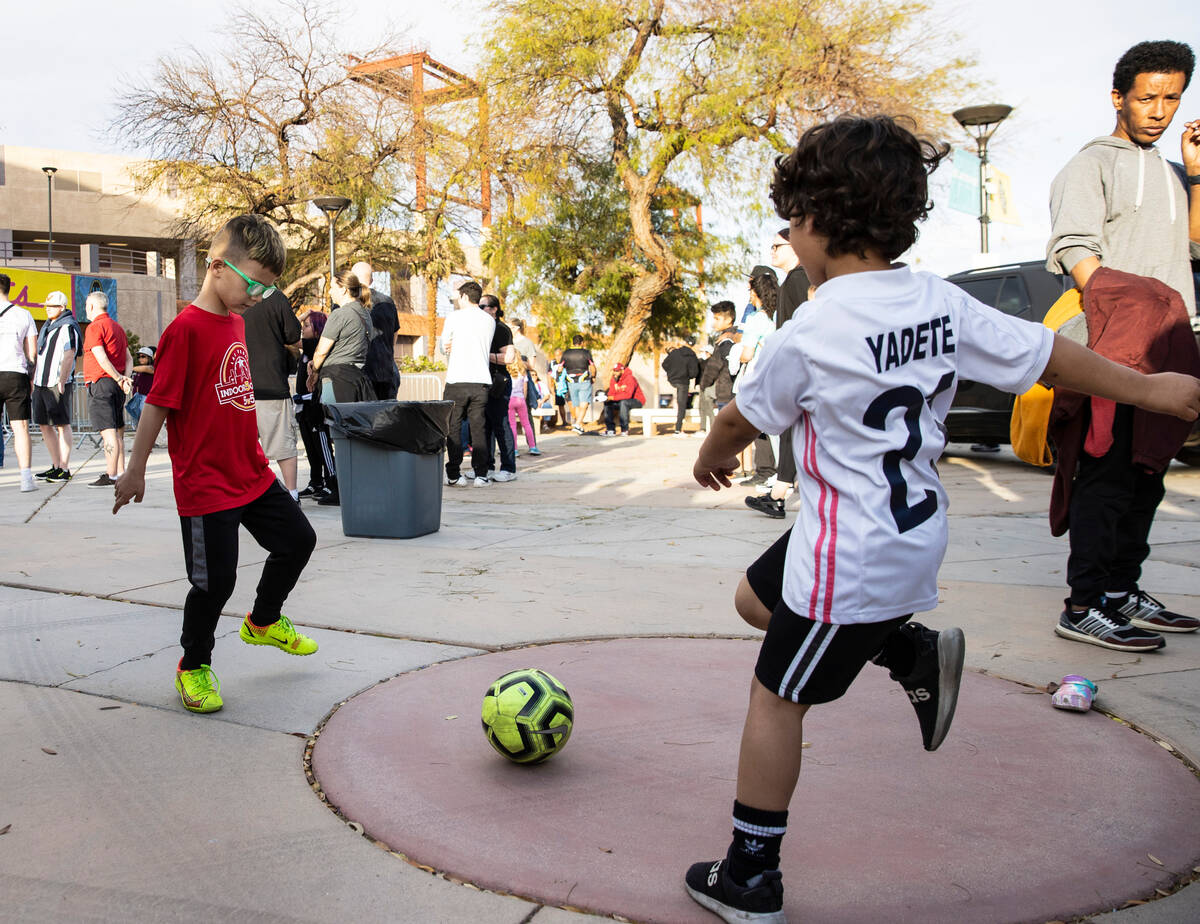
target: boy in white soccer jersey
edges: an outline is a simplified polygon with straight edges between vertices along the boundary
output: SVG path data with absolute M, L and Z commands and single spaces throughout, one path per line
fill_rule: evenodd
M 1181 375 L 1144 376 L 1055 335 L 1046 327 L 1004 316 L 937 277 L 891 262 L 911 247 L 929 210 L 927 176 L 945 154 L 887 117 L 843 118 L 807 130 L 790 156 L 778 160 L 771 193 L 778 215 L 790 221 L 790 243 L 818 292 L 762 346 L 757 366 L 718 417 L 693 466 L 696 481 L 715 490 L 729 486 L 739 453 L 760 432 L 780 435 L 792 427 L 803 511 L 795 526 L 750 566 L 734 597 L 742 618 L 766 631 L 757 663 L 740 749 L 732 842 L 724 859 L 693 864 L 684 879 L 692 898 L 727 921 L 784 922 L 779 855 L 789 805 L 800 771 L 803 717 L 811 705 L 839 699 L 868 660 L 889 669 L 917 710 L 924 746 L 932 752 L 944 741 L 954 714 L 964 656 L 963 634 L 958 628 L 936 632 L 909 621 L 912 613 L 937 606 L 936 578 L 947 541 L 947 497 L 934 466 L 945 444 L 943 425 L 959 376 L 1019 393 L 1039 380 L 1194 420 L 1200 409 L 1200 380 Z

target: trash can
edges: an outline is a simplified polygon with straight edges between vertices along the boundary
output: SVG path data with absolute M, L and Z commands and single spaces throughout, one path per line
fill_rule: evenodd
M 444 472 L 443 455 L 452 401 L 415 401 L 405 402 L 387 401 L 324 403 L 326 419 L 334 441 L 343 531 L 346 536 L 382 538 L 413 538 L 439 530 Z

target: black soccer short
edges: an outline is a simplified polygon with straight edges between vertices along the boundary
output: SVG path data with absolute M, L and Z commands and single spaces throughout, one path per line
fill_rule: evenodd
M 98 431 L 125 428 L 124 407 L 126 396 L 120 385 L 109 376 L 88 384 L 88 408 L 90 420 L 93 428 Z
M 32 404 L 32 420 L 37 425 L 67 426 L 71 424 L 71 412 L 73 384 L 67 383 L 61 396 L 56 393 L 53 388 L 42 386 L 34 386 Z
M 888 636 L 911 618 L 910 614 L 879 622 L 836 625 L 812 620 L 791 610 L 781 597 L 787 546 L 791 532 L 790 528 L 746 570 L 747 581 L 758 598 L 772 613 L 754 672 L 759 682 L 782 698 L 809 705 L 834 701 L 843 695 L 866 663 L 878 654 Z
M 6 409 L 10 421 L 29 420 L 31 415 L 30 379 L 29 374 L 9 371 L 0 372 L 0 401 Z

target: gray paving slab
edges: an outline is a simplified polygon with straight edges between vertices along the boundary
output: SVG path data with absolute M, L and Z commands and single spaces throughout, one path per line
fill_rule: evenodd
M 112 708 L 113 701 L 80 693 L 0 681 L 0 737 L 5 743 L 0 769 L 0 827 L 12 825 L 0 840 L 0 919 L 7 921 L 231 921 L 308 922 L 483 921 L 516 924 L 526 919 L 532 907 L 524 901 L 449 884 L 392 857 L 349 828 L 315 798 L 300 767 L 305 742 L 289 735 L 133 704 Z

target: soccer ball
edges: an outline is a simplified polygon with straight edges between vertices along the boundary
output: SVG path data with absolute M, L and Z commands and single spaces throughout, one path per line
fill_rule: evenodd
M 486 692 L 482 706 L 482 724 L 488 740 L 498 753 L 514 762 L 524 764 L 538 763 L 552 756 L 565 746 L 573 727 L 573 703 L 566 689 L 552 675 L 537 669 L 523 669 L 510 672 L 497 679 Z

